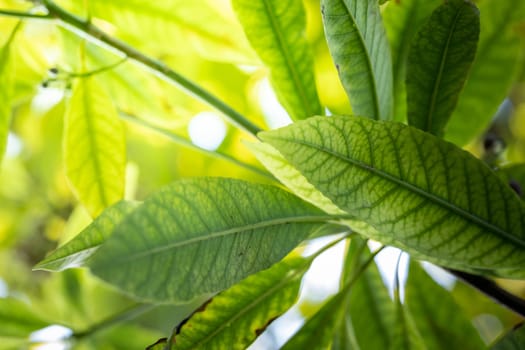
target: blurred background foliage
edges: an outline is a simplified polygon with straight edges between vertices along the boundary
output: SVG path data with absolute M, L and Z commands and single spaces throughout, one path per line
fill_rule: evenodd
M 50 251 L 75 235 L 92 220 L 85 209 L 79 205 L 68 185 L 64 173 L 62 145 L 63 116 L 71 82 L 71 73 L 80 73 L 79 54 L 82 38 L 58 27 L 51 21 L 25 20 L 17 32 L 11 48 L 8 70 L 13 88 L 11 126 L 7 150 L 0 172 L 0 349 L 18 349 L 30 344 L 35 349 L 42 345 L 33 332 L 51 325 L 64 325 L 79 334 L 75 349 L 140 349 L 165 335 L 197 306 L 160 306 L 147 311 L 131 320 L 82 338 L 82 332 L 114 315 L 128 316 L 126 310 L 134 306 L 134 301 L 107 287 L 83 270 L 70 270 L 59 273 L 32 272 L 32 267 Z M 279 106 L 268 83 L 268 74 L 249 45 L 228 0 L 176 0 L 154 1 L 139 0 L 91 1 L 63 0 L 58 4 L 83 17 L 91 16 L 94 24 L 152 57 L 159 59 L 218 96 L 261 127 L 274 127 L 286 122 L 286 112 Z M 220 125 L 225 124 L 225 136 L 218 141 L 218 150 L 257 168 L 261 167 L 241 142 L 252 138 L 227 124 L 213 110 L 143 68 L 121 58 L 104 48 L 86 43 L 87 70 L 115 66 L 96 75 L 99 82 L 111 96 L 125 124 L 127 144 L 126 198 L 140 200 L 157 189 L 179 178 L 193 176 L 225 176 L 269 182 L 265 176 L 210 154 L 177 142 L 155 130 L 159 128 L 191 143 L 190 126 L 204 112 L 211 112 Z M 332 63 L 324 38 L 318 0 L 304 0 L 307 16 L 307 36 L 314 50 L 316 79 L 322 105 L 333 114 L 347 114 L 352 112 Z M 483 126 L 506 146 L 504 154 L 498 151 L 493 161 L 499 165 L 512 162 L 525 162 L 525 63 L 522 44 L 520 72 L 509 97 L 512 107 L 490 125 Z M 473 289 L 458 283 L 451 291 L 457 302 L 474 322 L 486 341 L 491 341 L 518 321 L 514 315 L 498 306 Z M 0 44 L 5 43 L 18 23 L 17 19 L 0 16 Z M 26 11 L 34 6 L 28 1 L 0 0 L 0 8 Z M 487 140 L 481 135 L 466 148 L 481 157 L 486 150 Z M 525 297 L 525 284 L 504 282 L 515 293 Z M 318 301 L 302 304 L 301 311 L 307 315 L 318 307 Z M 525 25 L 513 27 L 518 37 L 525 38 Z M 204 131 L 210 124 L 195 124 Z

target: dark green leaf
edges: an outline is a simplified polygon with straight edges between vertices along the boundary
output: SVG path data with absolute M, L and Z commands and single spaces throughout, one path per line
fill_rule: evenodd
M 522 200 L 525 200 L 525 166 L 524 162 L 519 164 L 516 164 L 505 166 L 501 168 L 497 169 L 496 173 L 507 183 Z
M 297 298 L 302 277 L 308 268 L 312 260 L 308 258 L 294 257 L 275 265 L 271 268 L 248 277 L 242 281 L 216 296 L 207 304 L 203 305 L 202 310 L 198 310 L 177 332 L 173 340 L 172 350 L 190 349 L 216 349 L 229 343 L 229 349 L 246 349 L 251 342 L 277 317 L 281 315 L 293 305 Z
M 39 329 L 49 326 L 49 323 L 44 320 L 32 310 L 31 306 L 19 300 L 11 298 L 0 298 L 0 337 L 28 337 L 30 333 Z
M 525 1 L 517 1 L 485 0 L 480 4 L 481 30 L 477 53 L 466 84 L 455 110 L 445 131 L 445 138 L 461 146 L 466 144 L 486 129 L 490 121 L 500 105 L 508 94 L 520 68 L 520 57 L 523 51 L 522 46 L 514 28 L 518 21 L 523 21 L 525 17 Z
M 223 178 L 200 178 L 175 183 L 154 194 L 117 226 L 114 233 L 88 263 L 96 275 L 140 299 L 170 302 L 182 302 L 227 288 L 248 275 L 266 268 L 283 258 L 294 247 L 322 225 L 328 215 L 279 188 Z
M 495 343 L 491 348 L 493 350 L 522 350 L 525 346 L 525 327 L 521 324 L 511 331 L 502 338 Z
M 409 124 L 436 135 L 441 136 L 445 126 L 456 105 L 461 90 L 464 84 L 475 55 L 479 34 L 479 11 L 470 1 L 460 0 L 449 0 L 435 10 L 427 23 L 420 29 L 411 45 L 408 57 L 407 76 L 407 98 L 408 120 Z
M 68 268 L 81 266 L 90 258 L 100 245 L 104 243 L 113 232 L 115 228 L 125 217 L 128 214 L 138 206 L 138 203 L 122 201 L 108 208 L 99 216 L 85 229 L 70 241 L 60 247 L 35 266 L 35 269 L 54 271 L 60 271 Z
M 354 114 L 368 117 L 374 119 L 390 119 L 392 115 L 392 69 L 390 51 L 382 21 L 377 0 L 322 0 L 321 3 L 326 36 L 329 48 L 341 80 L 350 100 Z
M 459 307 L 455 302 L 451 294 L 436 283 L 416 262 L 411 262 L 410 271 L 406 287 L 405 307 L 409 310 L 426 345 L 429 350 L 451 349 L 464 350 L 470 349 L 474 350 L 486 348 L 478 333 Z
M 313 56 L 305 35 L 306 29 L 306 17 L 302 2 L 293 0 L 233 0 L 232 3 L 247 36 L 251 44 L 270 71 L 270 80 L 279 100 L 294 120 L 303 119 L 323 113 L 317 93 L 313 65 Z
M 419 29 L 430 16 L 432 12 L 441 2 L 441 0 L 405 0 L 401 1 L 390 1 L 386 6 L 382 13 L 386 31 L 389 41 L 392 53 L 394 92 L 394 120 L 406 122 L 407 109 L 406 104 L 406 86 L 405 88 L 407 59 L 411 41 Z
M 277 148 L 312 184 L 341 209 L 373 226 L 377 231 L 361 232 L 384 243 L 397 246 L 428 260 L 447 266 L 470 271 L 483 271 L 502 276 L 516 277 L 525 276 L 525 209 L 510 188 L 495 175 L 484 163 L 451 144 L 414 128 L 391 122 L 378 122 L 363 117 L 314 117 L 278 130 L 260 133 L 260 138 Z

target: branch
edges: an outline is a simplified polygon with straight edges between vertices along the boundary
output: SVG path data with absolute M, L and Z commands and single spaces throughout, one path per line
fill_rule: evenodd
M 261 129 L 241 114 L 214 95 L 197 84 L 178 73 L 162 62 L 146 55 L 136 49 L 117 39 L 108 35 L 90 22 L 71 13 L 58 6 L 52 0 L 42 0 L 42 4 L 48 11 L 48 15 L 38 15 L 21 12 L 5 10 L 0 10 L 0 15 L 24 18 L 52 19 L 57 20 L 66 29 L 86 39 L 105 47 L 114 52 L 118 55 L 126 57 L 142 65 L 147 68 L 160 78 L 170 83 L 175 84 L 201 100 L 224 114 L 234 125 L 255 136 Z
M 451 269 L 445 269 L 458 278 L 494 300 L 522 317 L 525 317 L 525 300 L 522 299 L 510 293 L 499 286 L 493 281 L 484 277 L 464 272 Z

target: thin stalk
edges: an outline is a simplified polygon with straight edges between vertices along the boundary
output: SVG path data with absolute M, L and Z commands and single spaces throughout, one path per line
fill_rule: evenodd
M 157 133 L 184 147 L 194 150 L 211 157 L 224 160 L 236 165 L 237 166 L 250 171 L 274 182 L 277 180 L 272 175 L 262 169 L 237 159 L 227 154 L 217 151 L 211 151 L 198 147 L 188 140 L 174 133 L 162 128 L 156 126 L 144 120 L 138 118 L 127 113 L 120 111 L 119 114 L 120 118 L 124 120 L 156 132 Z
M 151 310 L 157 306 L 153 304 L 135 304 L 124 310 L 123 311 L 109 317 L 83 331 L 79 332 L 75 332 L 71 337 L 78 340 L 92 335 L 95 333 L 113 326 L 126 321 L 133 319 L 138 316 L 146 312 Z
M 43 19 L 48 20 L 53 18 L 48 14 L 34 14 L 26 12 L 12 10 L 0 9 L 0 16 L 12 17 L 22 19 L 26 18 L 29 19 Z
M 191 94 L 224 114 L 236 126 L 255 136 L 261 129 L 231 107 L 211 93 L 187 78 L 181 75 L 162 62 L 146 55 L 136 49 L 117 39 L 108 35 L 90 22 L 71 13 L 58 6 L 52 0 L 43 0 L 42 3 L 47 9 L 48 13 L 48 17 L 58 20 L 61 25 L 66 29 L 76 34 L 89 40 L 102 45 L 119 55 L 127 57 L 152 71 L 155 75 L 168 82 L 177 85 Z

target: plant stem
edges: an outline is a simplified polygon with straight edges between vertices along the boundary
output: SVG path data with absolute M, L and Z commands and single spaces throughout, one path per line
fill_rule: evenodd
M 493 300 L 506 307 L 522 317 L 525 317 L 525 300 L 522 299 L 510 293 L 496 284 L 494 281 L 481 276 L 451 269 L 445 269 L 459 279 L 463 281 L 489 297 Z
M 3 16 L 12 17 L 22 19 L 26 18 L 29 19 L 46 19 L 48 20 L 53 18 L 48 14 L 34 14 L 26 12 L 17 11 L 11 10 L 0 9 L 0 15 Z
M 108 35 L 90 22 L 71 13 L 58 6 L 52 0 L 42 0 L 42 4 L 47 8 L 48 15 L 36 15 L 22 12 L 5 10 L 0 10 L 0 15 L 44 19 L 56 19 L 66 29 L 84 38 L 102 45 L 119 55 L 127 57 L 152 71 L 155 75 L 168 82 L 176 85 L 182 88 L 191 94 L 224 114 L 234 125 L 255 136 L 261 129 L 241 114 L 214 95 L 192 81 L 181 75 L 162 62 L 146 55 L 136 49 L 117 39 Z
M 201 148 L 195 145 L 186 139 L 169 131 L 151 124 L 143 120 L 124 112 L 119 112 L 119 115 L 122 119 L 141 126 L 156 132 L 168 138 L 176 143 L 188 148 L 199 152 L 211 157 L 225 160 L 240 167 L 264 177 L 274 182 L 277 180 L 270 174 L 262 169 L 247 163 L 241 161 L 227 154 L 217 151 L 209 151 Z
M 72 333 L 74 334 L 71 337 L 77 340 L 83 338 L 93 335 L 93 334 L 102 330 L 113 326 L 117 324 L 134 318 L 156 307 L 156 305 L 150 304 L 134 304 L 126 309 L 90 327 L 84 331 Z

